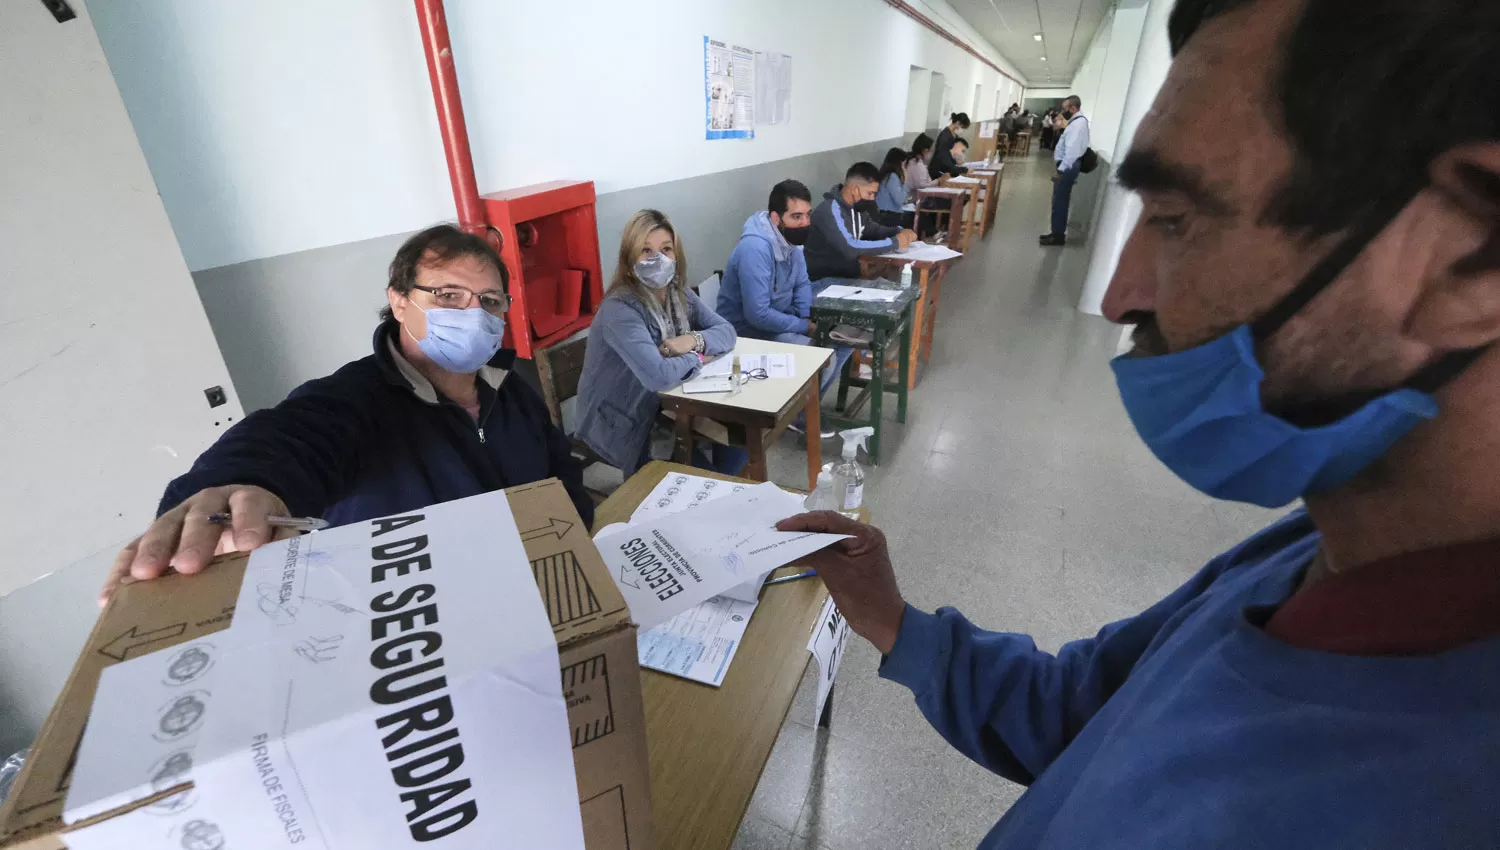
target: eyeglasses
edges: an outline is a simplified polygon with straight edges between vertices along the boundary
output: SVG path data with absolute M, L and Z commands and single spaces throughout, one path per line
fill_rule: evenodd
M 437 307 L 451 309 L 469 309 L 477 296 L 481 308 L 491 314 L 501 316 L 507 312 L 512 302 L 509 294 L 492 292 L 476 293 L 463 287 L 445 287 L 435 288 L 413 285 L 413 289 L 420 290 L 431 294 Z

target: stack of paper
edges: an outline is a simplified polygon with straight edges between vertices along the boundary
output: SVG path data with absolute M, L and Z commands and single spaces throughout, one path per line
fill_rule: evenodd
M 742 374 L 755 370 L 764 370 L 770 378 L 795 378 L 795 358 L 789 353 L 740 354 Z M 700 377 L 727 377 L 731 375 L 734 352 L 730 352 L 703 366 L 699 373 Z
M 857 301 L 884 302 L 893 302 L 899 298 L 902 290 L 891 290 L 872 287 L 858 287 L 840 284 L 829 286 L 817 294 L 817 297 L 823 297 Z M 902 254 L 888 254 L 883 256 L 900 256 L 910 259 L 920 259 Z
M 880 255 L 880 257 L 916 261 L 936 262 L 963 256 L 961 252 L 956 251 L 943 245 L 934 245 L 921 242 L 916 242 L 904 251 L 893 252 Z

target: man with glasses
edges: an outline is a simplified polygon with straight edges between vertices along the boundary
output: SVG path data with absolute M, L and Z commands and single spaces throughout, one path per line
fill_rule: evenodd
M 229 430 L 183 475 L 168 485 L 152 527 L 120 553 L 103 595 L 105 599 L 122 580 L 155 578 L 170 566 L 183 573 L 199 572 L 217 552 L 250 550 L 274 538 L 267 516 L 321 517 L 336 526 L 553 477 L 561 479 L 585 523 L 592 523 L 593 505 L 582 485 L 582 470 L 571 454 L 571 441 L 552 424 L 540 396 L 520 378 L 508 374 L 515 352 L 500 349 L 509 302 L 507 269 L 487 240 L 445 224 L 417 233 L 399 249 L 390 267 L 386 307 L 374 335 L 372 354 L 299 387 L 277 407 L 255 412 Z M 210 521 L 213 514 L 229 514 L 229 526 Z

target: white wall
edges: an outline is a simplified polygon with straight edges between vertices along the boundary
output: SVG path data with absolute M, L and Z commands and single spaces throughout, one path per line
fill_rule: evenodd
M 931 72 L 927 69 L 912 67 L 909 74 L 907 92 L 907 107 L 903 129 L 907 133 L 920 133 L 928 128 L 928 118 L 931 81 Z
M 1086 113 L 1092 121 L 1091 132 L 1091 146 L 1102 156 L 1113 163 L 1118 161 L 1117 141 L 1119 137 L 1127 93 L 1131 84 L 1134 65 L 1147 13 L 1145 2 L 1135 1 L 1119 5 L 1105 25 L 1109 26 L 1108 44 L 1093 104 L 1086 104 Z
M 1030 88 L 1026 90 L 1026 97 L 1033 99 L 1061 99 L 1075 93 L 1071 88 L 1055 88 Z
M 1100 23 L 1097 33 L 1084 60 L 1080 65 L 1072 80 L 1070 93 L 1079 96 L 1083 101 L 1086 115 L 1100 104 L 1098 96 L 1112 39 L 1112 24 L 1115 12 L 1112 8 Z
M 166 481 L 182 472 L 242 411 L 225 367 L 83 4 L 73 0 L 78 19 L 59 25 L 40 3 L 8 3 L 0 14 L 0 277 L 0 455 L 0 594 L 128 540 L 148 526 Z M 225 389 L 228 403 L 211 410 L 202 391 L 217 384 Z M 73 601 L 86 611 L 93 608 L 86 595 Z
M 757 0 L 625 2 L 621 0 L 577 0 L 561 15 L 554 5 L 448 0 L 449 21 L 481 192 L 569 177 L 593 178 L 601 194 L 903 135 L 906 124 L 905 90 L 913 65 L 939 72 L 953 92 L 995 91 L 1008 80 L 880 0 Z M 252 4 L 220 0 L 113 0 L 96 11 L 100 35 L 190 267 L 196 270 L 412 230 L 454 214 L 412 3 L 407 0 L 266 0 Z M 702 36 L 790 54 L 793 62 L 792 122 L 758 128 L 754 142 L 703 140 Z M 916 5 L 942 20 L 1019 78 L 945 3 L 931 0 Z

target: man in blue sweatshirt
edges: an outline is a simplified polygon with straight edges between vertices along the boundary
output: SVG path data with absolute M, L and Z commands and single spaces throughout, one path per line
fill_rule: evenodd
M 803 345 L 810 344 L 812 330 L 809 317 L 813 294 L 802 249 L 810 232 L 811 194 L 800 181 L 785 180 L 772 187 L 767 210 L 755 213 L 746 222 L 740 238 L 725 267 L 717 302 L 717 313 L 732 324 L 740 336 Z M 826 395 L 853 349 L 838 346 L 835 359 L 825 368 L 821 377 L 821 392 Z
M 1103 305 L 1110 320 L 1136 325 L 1134 351 L 1113 363 L 1121 398 L 1140 436 L 1166 466 L 1207 495 L 1275 508 L 1304 498 L 1306 507 L 1213 559 L 1180 589 L 1147 610 L 1048 655 L 1024 635 L 980 630 L 952 608 L 932 614 L 904 604 L 882 534 L 829 513 L 785 520 L 781 528 L 854 534 L 812 560 L 851 626 L 885 653 L 880 675 L 911 688 L 925 717 L 961 753 L 1030 788 L 982 841 L 982 848 L 1475 848 L 1500 846 L 1500 351 L 1500 84 L 1500 3 L 1363 0 L 1356 20 L 1335 0 L 1178 0 L 1168 27 L 1176 60 L 1117 175 L 1145 201 Z M 1389 104 L 1413 104 L 1420 113 L 1391 134 Z

